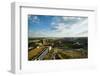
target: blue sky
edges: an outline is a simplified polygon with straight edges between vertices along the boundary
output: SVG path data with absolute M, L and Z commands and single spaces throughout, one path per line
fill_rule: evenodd
M 31 37 L 85 37 L 83 36 L 87 37 L 88 31 L 88 18 L 86 17 L 70 16 L 54 16 L 38 15 L 28 15 L 28 36 Z

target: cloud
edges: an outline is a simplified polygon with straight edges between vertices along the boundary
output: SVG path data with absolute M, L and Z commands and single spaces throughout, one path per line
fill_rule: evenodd
M 46 31 L 45 29 L 43 30 L 44 29 L 36 31 L 32 32 L 34 31 L 29 31 L 28 36 L 29 37 L 49 37 L 53 36 L 53 32 L 52 34 L 51 31 Z
M 58 23 L 58 24 L 52 27 L 55 31 L 59 32 L 63 32 L 63 30 L 65 30 L 66 28 L 66 30 L 70 28 L 70 27 L 66 25 L 68 24 L 63 23 Z
M 30 20 L 34 23 L 39 23 L 40 21 L 41 20 L 37 17 L 39 16 L 35 16 L 29 15 L 28 18 Z
M 86 19 L 81 21 L 80 21 L 75 24 L 74 23 L 72 27 L 71 25 L 71 29 L 69 31 L 71 32 L 72 36 L 82 36 L 80 37 L 85 36 L 87 37 L 88 33 L 88 19 Z M 84 31 L 84 35 L 83 33 Z
M 71 20 L 77 21 L 83 19 L 83 18 L 77 16 L 75 17 L 76 16 L 71 16 L 67 17 L 69 16 L 65 16 L 63 17 L 62 17 L 64 21 L 70 20 L 73 21 Z
M 88 21 L 87 18 L 83 18 L 83 17 L 62 17 L 61 20 L 60 19 L 58 23 L 54 23 L 54 22 L 52 22 L 53 25 L 52 25 L 52 28 L 54 32 L 53 32 L 55 36 L 61 36 L 61 37 L 87 36 L 87 34 L 88 32 L 85 32 L 84 34 L 80 32 L 88 31 Z M 81 33 L 80 35 L 79 33 Z M 62 20 L 63 19 L 63 20 Z M 82 35 L 83 34 L 83 35 Z
M 36 31 L 32 32 L 34 31 L 30 32 L 32 31 L 29 32 L 29 37 L 87 37 L 88 33 L 88 18 L 86 17 L 68 17 L 56 16 L 58 17 L 53 17 L 52 22 L 50 24 L 50 28 L 51 30 L 44 29 L 46 28 Z M 38 16 L 33 16 L 28 19 L 31 19 L 33 23 L 39 23 L 40 19 L 39 20 Z

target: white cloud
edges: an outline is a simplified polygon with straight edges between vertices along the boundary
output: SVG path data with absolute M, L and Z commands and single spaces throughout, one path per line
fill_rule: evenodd
M 51 25 L 56 25 L 56 23 L 54 22 L 52 22 Z
M 33 23 L 39 23 L 40 19 L 36 16 L 32 16 L 31 18 Z
M 36 31 L 32 32 L 34 31 L 29 31 L 28 36 L 29 37 L 51 37 L 55 34 L 51 33 L 51 31 L 47 31 L 44 29 L 43 31 L 43 29 L 39 31 Z
M 88 31 L 88 20 L 86 18 L 86 20 L 79 22 L 75 24 L 73 24 L 73 25 L 70 30 L 70 31 L 74 37 L 75 36 L 87 36 Z M 87 32 L 85 32 L 86 30 Z M 83 33 L 84 31 L 84 34 Z M 81 34 L 80 35 L 80 33 L 81 33 Z M 83 35 L 82 35 L 82 34 L 83 34 Z
M 77 17 L 72 16 L 66 17 L 68 16 L 65 16 L 61 18 L 65 21 L 72 20 L 78 21 L 83 19 L 84 18 L 80 17 L 75 16 Z
M 54 17 L 53 22 L 51 24 L 51 28 L 52 30 L 51 31 L 47 30 L 46 31 L 44 27 L 44 30 L 42 30 L 35 32 L 31 32 L 29 33 L 29 37 L 33 36 L 34 37 L 87 37 L 88 33 L 88 19 L 87 18 L 77 17 L 65 17 L 57 18 L 59 17 Z M 35 22 L 39 21 L 37 16 L 34 16 L 33 18 L 33 22 Z M 74 22 L 70 23 L 72 22 L 66 23 L 65 21 L 69 20 L 67 21 L 75 20 L 75 22 Z M 64 19 L 63 20 L 63 21 L 60 20 Z
M 71 19 L 77 19 L 77 22 L 75 22 L 73 24 L 61 23 L 58 22 L 58 24 L 51 26 L 56 29 L 54 29 L 54 32 L 53 32 L 54 36 L 57 36 L 57 37 L 75 37 L 75 36 L 79 36 L 79 37 L 81 36 L 82 37 L 82 36 L 87 36 L 87 34 L 88 32 L 84 32 L 84 31 L 88 31 L 88 21 L 87 18 L 85 20 L 79 17 L 76 18 L 76 17 L 63 17 L 63 19 L 68 20 L 70 19 L 71 20 Z M 84 33 L 81 33 L 81 32 L 84 32 Z M 80 34 L 81 33 L 81 34 Z
M 66 16 L 62 17 L 64 20 L 68 20 L 77 19 L 76 17 L 66 17 L 68 16 L 64 17 Z

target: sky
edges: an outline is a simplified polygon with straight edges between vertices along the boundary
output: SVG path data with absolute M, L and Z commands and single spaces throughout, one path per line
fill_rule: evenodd
M 72 16 L 54 16 L 38 15 L 28 15 L 28 36 L 29 38 L 38 37 L 87 37 L 88 35 L 88 17 Z

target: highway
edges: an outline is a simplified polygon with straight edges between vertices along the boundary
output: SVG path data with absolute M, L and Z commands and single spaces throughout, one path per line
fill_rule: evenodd
M 36 59 L 37 60 L 43 60 L 43 59 L 48 52 L 49 50 L 48 46 L 47 48 L 44 49 L 39 55 Z

